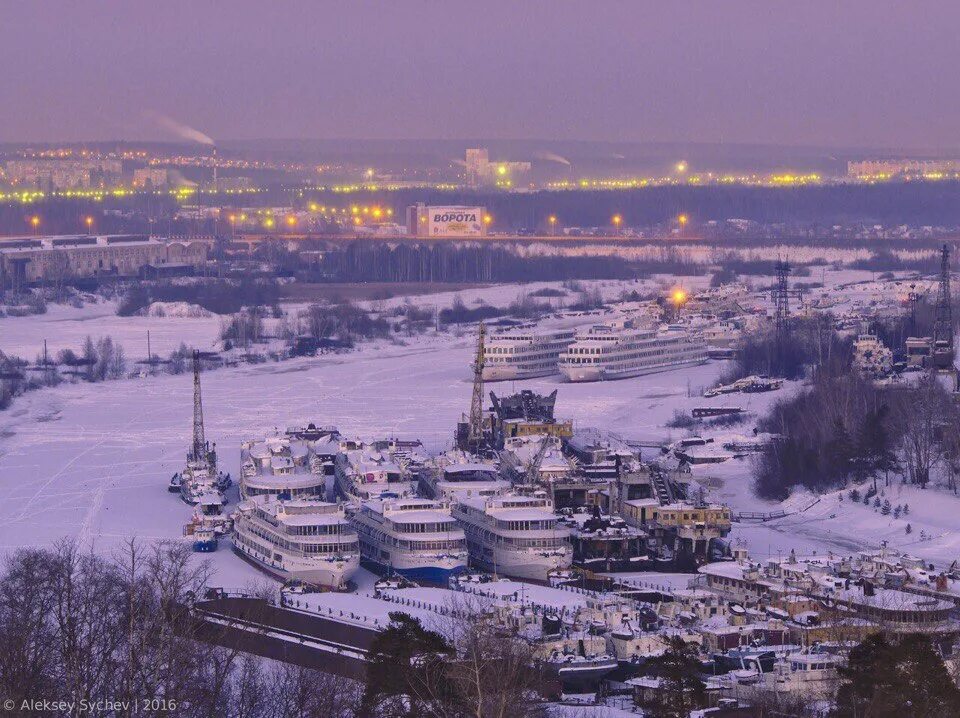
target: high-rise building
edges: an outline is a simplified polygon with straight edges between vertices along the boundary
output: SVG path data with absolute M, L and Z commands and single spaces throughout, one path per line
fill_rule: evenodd
M 487 183 L 487 178 L 490 174 L 489 165 L 489 153 L 487 149 L 483 148 L 466 149 L 466 181 L 468 186 L 477 187 Z

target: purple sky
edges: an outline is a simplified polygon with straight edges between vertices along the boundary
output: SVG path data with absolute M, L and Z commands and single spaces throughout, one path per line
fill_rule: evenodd
M 278 1 L 5 2 L 0 10 L 0 140 L 175 139 L 147 113 L 166 114 L 217 138 L 518 138 L 782 143 L 839 146 L 903 146 L 954 149 L 960 145 L 960 41 L 960 3 L 865 0 L 783 2 L 726 0 L 694 3 L 680 0 L 482 1 L 285 2 Z

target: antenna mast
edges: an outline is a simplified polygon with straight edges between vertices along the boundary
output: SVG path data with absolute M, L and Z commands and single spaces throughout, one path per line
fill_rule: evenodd
M 469 420 L 468 445 L 471 451 L 477 451 L 483 443 L 483 371 L 485 360 L 484 340 L 485 336 L 485 326 L 481 320 L 479 327 L 476 356 L 474 364 L 474 375 L 473 388 Z

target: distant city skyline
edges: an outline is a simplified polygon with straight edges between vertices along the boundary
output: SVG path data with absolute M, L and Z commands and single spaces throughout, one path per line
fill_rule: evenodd
M 4 8 L 5 40 L 0 46 L 0 142 L 130 140 L 177 140 L 174 121 L 215 139 L 460 139 L 464 138 L 777 144 L 794 146 L 959 149 L 960 97 L 952 75 L 960 56 L 954 33 L 960 22 L 960 5 L 942 1 L 913 5 L 883 1 L 803 4 L 737 1 L 724 3 L 538 2 L 441 3 L 416 0 L 401 3 L 191 3 L 9 4 Z

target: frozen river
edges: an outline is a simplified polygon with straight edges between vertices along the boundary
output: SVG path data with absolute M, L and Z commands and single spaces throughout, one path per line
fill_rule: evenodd
M 0 551 L 27 545 L 48 545 L 63 537 L 75 537 L 105 550 L 127 537 L 179 538 L 191 510 L 165 488 L 169 477 L 181 468 L 191 431 L 192 387 L 190 374 L 65 386 L 21 396 L 0 420 Z M 202 375 L 207 439 L 216 442 L 222 467 L 238 476 L 240 441 L 306 422 L 337 426 L 345 434 L 370 438 L 389 435 L 422 439 L 431 451 L 451 447 L 455 423 L 470 402 L 471 336 L 414 339 L 408 346 L 386 344 L 340 355 L 219 370 Z M 557 416 L 572 419 L 575 425 L 609 429 L 631 438 L 662 439 L 670 433 L 664 426 L 675 410 L 715 402 L 731 403 L 731 398 L 707 400 L 698 397 L 701 388 L 714 383 L 721 365 L 713 364 L 615 382 L 591 384 L 562 384 L 558 377 L 488 386 L 503 394 L 522 387 L 546 392 L 558 388 Z M 833 525 L 836 533 L 805 530 L 796 521 L 773 525 L 737 527 L 733 537 L 743 539 L 760 554 L 856 546 L 860 538 L 843 536 L 843 525 Z M 724 480 L 716 495 L 737 508 L 755 510 L 764 506 L 749 494 L 749 465 L 730 461 L 712 470 Z M 219 551 L 215 557 L 227 584 L 257 575 L 227 551 Z M 739 396 L 735 402 L 755 411 L 764 411 L 774 395 Z

